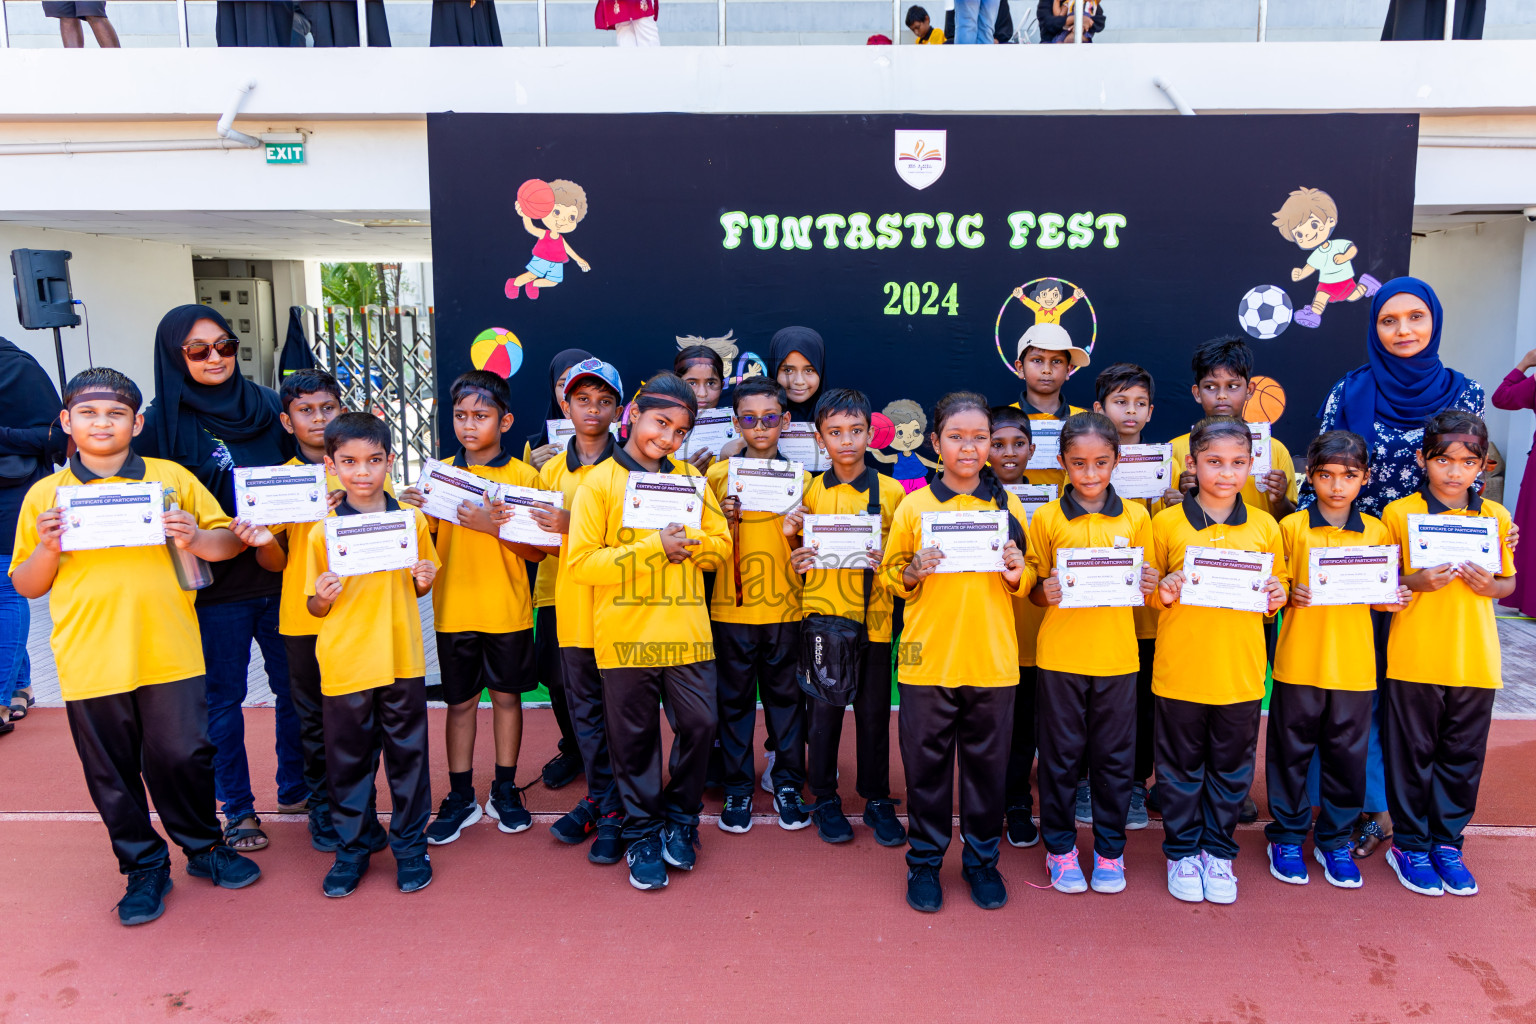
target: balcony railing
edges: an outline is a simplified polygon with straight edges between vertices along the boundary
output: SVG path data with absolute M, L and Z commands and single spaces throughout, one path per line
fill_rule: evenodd
M 1094 43 L 1233 41 L 1362 41 L 1379 39 L 1389 0 L 1104 0 L 1108 24 Z M 663 0 L 662 39 L 665 45 L 761 45 L 862 44 L 872 34 L 883 33 L 902 45 L 914 41 L 902 23 L 904 11 L 914 0 Z M 107 10 L 124 47 L 214 47 L 215 0 L 115 0 Z M 612 36 L 592 28 L 593 0 L 498 0 L 496 7 L 505 46 L 611 46 Z M 0 47 L 45 48 L 61 46 L 57 20 L 46 18 L 37 0 L 0 0 Z M 1486 0 L 1485 39 L 1536 38 L 1536 0 Z M 387 0 L 385 7 L 394 47 L 415 47 L 428 45 L 431 0 Z M 1017 42 L 1038 41 L 1033 0 L 1009 0 Z M 941 18 L 942 0 L 931 0 L 925 6 Z M 1453 3 L 1447 3 L 1446 38 L 1450 37 Z

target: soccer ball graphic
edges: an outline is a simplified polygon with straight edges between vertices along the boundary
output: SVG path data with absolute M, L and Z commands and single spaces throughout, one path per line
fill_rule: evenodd
M 1251 289 L 1246 293 L 1240 303 L 1238 314 L 1239 323 L 1248 335 L 1261 340 L 1275 339 L 1291 325 L 1293 308 L 1289 297 L 1282 288 L 1272 285 L 1262 285 Z

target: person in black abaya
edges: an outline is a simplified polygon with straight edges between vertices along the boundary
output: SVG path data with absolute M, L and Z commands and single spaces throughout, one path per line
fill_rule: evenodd
M 361 44 L 356 0 L 301 0 L 298 6 L 302 15 L 308 20 L 314 47 L 356 47 Z M 391 41 L 383 0 L 366 0 L 366 10 L 369 47 L 390 47 Z
M 430 42 L 430 46 L 503 46 L 494 0 L 433 0 Z
M 30 354 L 0 337 L 0 434 L 0 542 L 7 553 L 12 550 L 21 502 L 32 485 L 50 473 L 54 464 L 64 460 L 67 439 L 59 420 L 61 401 L 51 380 Z M 30 603 L 15 592 L 8 575 L 0 573 L 0 733 L 10 732 L 32 704 L 30 663 L 27 648 L 30 625 Z
M 1391 0 L 1383 29 L 1382 40 L 1444 40 L 1446 4 L 1447 0 Z M 1453 39 L 1482 39 L 1485 15 L 1485 0 L 1455 0 L 1453 19 Z
M 294 0 L 219 0 L 216 7 L 215 33 L 217 45 L 221 47 L 290 47 L 303 44 L 302 35 L 296 38 L 294 17 L 296 6 Z
M 154 373 L 156 393 L 133 449 L 142 456 L 170 459 L 192 472 L 217 499 L 227 515 L 235 516 L 233 467 L 282 465 L 294 455 L 292 439 L 279 422 L 281 409 L 277 393 L 242 377 L 238 367 L 238 339 L 220 313 L 206 306 L 184 305 L 167 312 L 156 332 Z M 243 709 L 253 639 L 260 647 L 276 707 L 277 795 L 279 811 L 303 811 L 309 789 L 303 781 L 298 722 L 290 696 L 286 651 L 277 627 L 282 575 L 264 570 L 251 549 L 213 566 L 213 584 L 197 593 L 197 608 L 205 662 L 210 737 L 215 745 L 215 785 L 227 823 L 226 840 L 242 853 L 268 845 L 255 812 L 244 734 Z

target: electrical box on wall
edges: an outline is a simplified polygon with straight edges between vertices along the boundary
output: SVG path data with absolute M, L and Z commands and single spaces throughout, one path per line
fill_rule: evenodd
M 271 281 L 249 278 L 195 279 L 198 302 L 218 310 L 225 318 L 241 342 L 238 358 L 241 371 L 248 378 L 269 387 L 276 387 L 277 338 Z

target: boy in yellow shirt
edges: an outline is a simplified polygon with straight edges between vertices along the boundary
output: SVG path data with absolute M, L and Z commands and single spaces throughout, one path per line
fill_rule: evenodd
M 716 575 L 710 610 L 716 646 L 720 739 L 725 772 L 725 801 L 718 827 L 727 832 L 744 833 L 751 828 L 751 798 L 756 778 L 753 760 L 755 707 L 760 693 L 767 731 L 777 753 L 771 772 L 780 827 L 796 831 L 812 823 L 800 797 L 805 780 L 805 708 L 796 679 L 801 628 L 800 579 L 789 563 L 794 544 L 784 528 L 785 515 L 799 506 L 786 498 L 779 512 L 743 511 L 739 497 L 728 492 L 730 459 L 717 462 L 706 475 L 733 534 L 732 562 Z M 787 392 L 776 381 L 761 377 L 742 382 L 732 393 L 737 434 L 747 442 L 741 458 L 784 461 L 777 444 L 783 424 L 789 420 Z M 802 471 L 802 493 L 811 478 Z
M 1013 368 L 1025 380 L 1025 388 L 1015 404 L 1026 413 L 1032 422 L 1031 441 L 1034 446 L 1045 448 L 1037 454 L 1050 456 L 1050 466 L 1027 471 L 1027 482 L 1038 485 L 1055 485 L 1059 490 L 1065 481 L 1065 474 L 1055 462 L 1054 456 L 1061 427 L 1070 416 L 1085 410 L 1068 404 L 1060 393 L 1073 369 L 1087 367 L 1090 361 L 1088 352 L 1074 344 L 1068 331 L 1055 322 L 1037 322 L 1022 335 L 1017 344 L 1018 355 Z
M 417 600 L 431 590 L 439 565 L 425 515 L 411 509 L 410 520 L 416 536 L 418 560 L 408 568 L 341 577 L 331 568 L 324 528 L 311 530 L 305 554 L 308 613 L 323 620 L 315 649 L 320 667 L 328 786 L 334 825 L 341 841 L 321 888 L 327 897 L 344 897 L 354 892 L 369 865 L 368 816 L 381 752 L 391 793 L 390 843 L 397 863 L 397 884 L 401 892 L 417 892 L 433 880 L 424 831 L 431 813 L 425 687 L 425 662 Z M 346 496 L 331 513 L 334 518 L 403 510 L 383 487 L 394 461 L 389 430 L 381 420 L 366 413 L 344 413 L 326 426 L 326 469 L 340 481 Z
M 122 873 L 128 876 L 127 892 L 117 908 L 121 924 L 138 925 L 160 917 L 171 884 L 168 848 L 151 823 L 145 786 L 166 831 L 187 855 L 187 872 L 234 890 L 259 879 L 260 868 L 225 844 L 215 810 L 213 747 L 208 735 L 203 658 L 192 591 L 182 590 L 165 544 L 64 550 L 69 523 L 58 488 L 156 482 L 177 507 L 164 513 L 165 536 L 179 549 L 210 561 L 230 559 L 245 548 L 213 496 L 186 470 L 172 462 L 135 456 L 130 442 L 143 428 L 140 391 L 129 378 L 110 368 L 92 368 L 73 377 L 64 388 L 61 424 L 78 448 L 66 467 L 31 486 L 22 504 L 9 572 L 16 591 L 27 599 L 50 594 L 51 642 L 71 732 L 91 797 L 106 827 Z M 258 527 L 244 530 L 251 543 L 271 543 L 270 532 Z
M 534 662 L 533 619 L 527 564 L 543 561 L 546 550 L 501 540 L 498 530 L 509 517 L 508 506 L 488 491 L 484 504 L 465 500 L 458 509 L 457 522 L 429 517 L 443 570 L 433 590 L 436 636 L 444 698 L 448 705 L 445 732 L 450 788 L 425 836 L 432 846 L 451 843 L 482 816 L 473 784 L 473 756 L 480 694 L 490 691 L 495 751 L 495 773 L 485 810 L 505 833 L 521 832 L 532 825 L 515 780 L 522 735 L 522 694 L 535 688 L 538 680 Z M 459 376 L 450 387 L 453 423 L 462 450 L 445 461 L 495 485 L 538 488 L 538 474 L 503 447 L 500 439 L 513 426 L 508 385 L 502 377 L 488 371 L 474 369 Z M 408 487 L 401 494 L 402 503 L 420 508 L 426 499 L 417 487 Z

